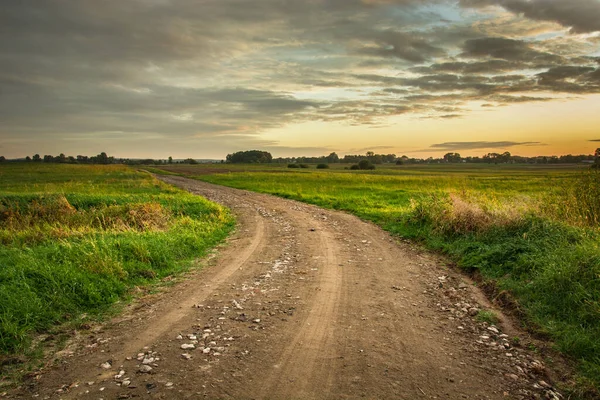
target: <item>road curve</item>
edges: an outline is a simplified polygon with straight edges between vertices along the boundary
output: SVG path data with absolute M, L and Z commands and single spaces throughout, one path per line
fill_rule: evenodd
M 98 399 L 154 398 L 163 399 L 496 399 L 523 399 L 553 395 L 554 389 L 536 384 L 540 380 L 551 382 L 545 366 L 524 348 L 514 348 L 505 334 L 525 336 L 506 323 L 495 327 L 477 322 L 470 313 L 488 305 L 474 286 L 434 256 L 397 241 L 377 227 L 349 215 L 275 197 L 232 189 L 175 176 L 160 176 L 161 180 L 230 207 L 238 220 L 237 232 L 207 261 L 206 267 L 156 294 L 144 296 L 119 317 L 74 341 L 53 366 L 47 366 L 9 397 L 19 398 Z M 195 349 L 181 348 L 193 344 Z

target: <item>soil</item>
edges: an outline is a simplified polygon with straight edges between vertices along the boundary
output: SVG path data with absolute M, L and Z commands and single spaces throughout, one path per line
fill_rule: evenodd
M 11 398 L 67 399 L 357 399 L 503 399 L 562 398 L 552 386 L 553 372 L 524 345 L 528 338 L 496 309 L 501 321 L 494 326 L 476 319 L 476 310 L 492 308 L 475 284 L 435 255 L 427 253 L 410 243 L 397 240 L 376 226 L 349 215 L 275 197 L 223 187 L 175 176 L 160 176 L 162 180 L 230 207 L 238 220 L 237 230 L 213 256 L 200 261 L 204 266 L 155 294 L 143 296 L 112 321 L 84 332 L 49 366 L 35 373 L 19 389 L 5 395 Z

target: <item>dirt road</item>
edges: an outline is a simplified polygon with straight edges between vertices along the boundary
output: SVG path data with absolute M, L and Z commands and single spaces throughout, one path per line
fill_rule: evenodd
M 348 215 L 270 196 L 221 187 L 178 177 L 161 177 L 163 180 L 230 207 L 238 218 L 238 230 L 207 264 L 205 268 L 154 295 L 144 296 L 116 320 L 79 338 L 54 366 L 48 367 L 12 396 L 20 398 L 93 399 L 155 398 L 160 399 L 456 399 L 555 398 L 543 364 L 522 347 L 515 347 L 514 336 L 524 337 L 507 323 L 494 327 L 477 321 L 473 316 L 479 309 L 489 307 L 476 288 L 444 263 L 406 243 L 398 243 L 379 228 Z

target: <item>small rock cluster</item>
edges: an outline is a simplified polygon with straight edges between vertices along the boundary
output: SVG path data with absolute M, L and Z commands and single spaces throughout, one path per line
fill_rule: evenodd
M 438 292 L 436 308 L 444 313 L 450 324 L 463 333 L 469 332 L 471 336 L 462 336 L 468 346 L 485 356 L 497 368 L 499 363 L 504 368 L 504 375 L 514 388 L 517 399 L 536 399 L 559 400 L 564 398 L 553 386 L 546 381 L 546 370 L 543 362 L 532 356 L 530 352 L 520 347 L 516 339 L 511 340 L 509 336 L 501 331 L 499 326 L 485 322 L 478 322 L 476 318 L 480 311 L 480 307 L 472 299 L 468 290 L 469 286 L 458 279 L 447 276 L 438 276 L 434 282 L 430 283 L 428 293 Z

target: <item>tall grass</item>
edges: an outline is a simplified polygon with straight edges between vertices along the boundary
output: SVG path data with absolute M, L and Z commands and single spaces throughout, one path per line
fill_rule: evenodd
M 544 206 L 545 213 L 561 220 L 581 226 L 587 226 L 596 227 L 600 226 L 600 169 L 590 169 L 580 172 L 574 180 L 564 183 L 559 187 L 560 191 L 552 196 L 548 196 Z
M 533 170 L 529 168 L 502 170 L 481 168 L 462 172 L 423 169 L 406 173 L 380 174 L 321 172 L 276 174 L 243 172 L 200 176 L 203 180 L 235 187 L 268 193 L 346 211 L 374 222 L 393 233 L 420 241 L 431 248 L 445 252 L 463 268 L 479 271 L 483 278 L 495 284 L 499 291 L 510 294 L 514 306 L 521 310 L 524 324 L 552 336 L 559 350 L 579 361 L 580 379 L 597 391 L 600 387 L 600 262 L 600 233 L 598 224 L 600 212 L 600 184 L 598 171 L 566 170 Z
M 134 286 L 147 284 L 190 267 L 192 260 L 203 255 L 227 235 L 233 225 L 232 217 L 223 207 L 161 183 L 149 175 L 118 166 L 84 166 L 15 164 L 0 167 L 0 351 L 5 354 L 28 350 L 33 333 L 45 331 L 60 323 L 77 320 L 82 314 L 97 315 L 127 295 Z

